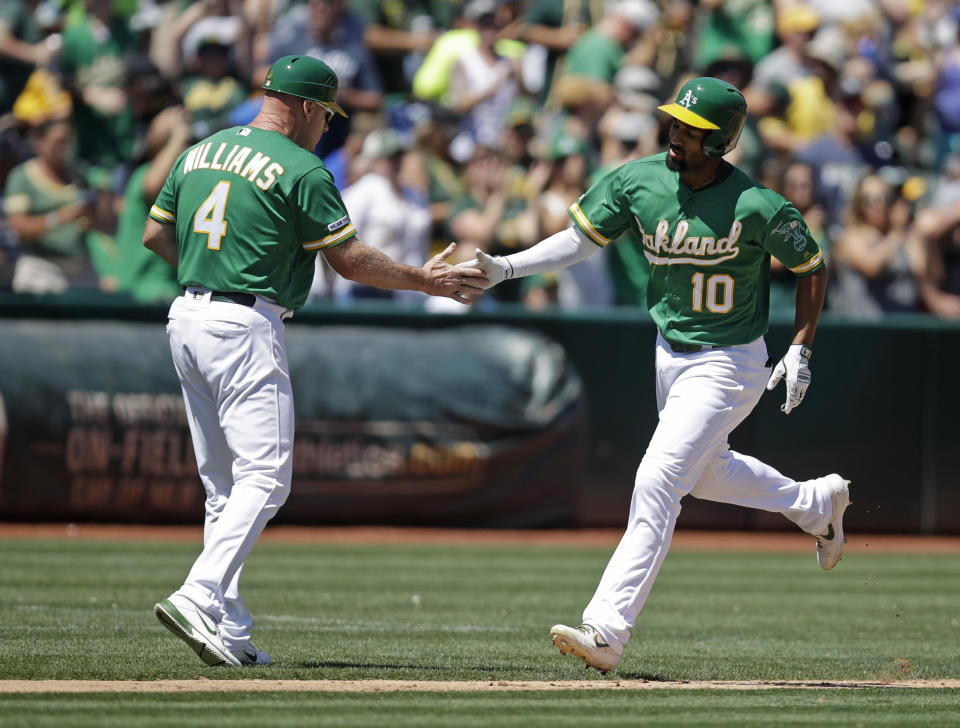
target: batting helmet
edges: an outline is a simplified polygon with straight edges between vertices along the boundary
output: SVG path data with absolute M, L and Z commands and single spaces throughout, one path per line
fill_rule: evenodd
M 746 120 L 747 106 L 744 97 L 736 87 L 722 80 L 710 77 L 699 77 L 689 81 L 681 87 L 674 103 L 657 107 L 676 119 L 692 127 L 709 131 L 703 141 L 703 152 L 712 158 L 721 157 L 729 152 L 736 146 Z
M 281 58 L 274 62 L 267 74 L 262 88 L 311 100 L 317 102 L 344 117 L 348 116 L 336 102 L 338 87 L 338 78 L 331 68 L 323 62 L 310 56 L 290 55 Z

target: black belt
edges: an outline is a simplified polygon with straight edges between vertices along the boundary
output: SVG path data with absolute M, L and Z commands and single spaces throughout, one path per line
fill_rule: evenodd
M 239 292 L 211 291 L 211 301 L 229 302 L 249 307 L 254 307 L 256 300 L 256 295 L 249 293 Z
M 706 345 L 686 343 L 671 340 L 664 338 L 667 344 L 675 353 L 686 354 L 699 352 L 705 349 L 716 348 L 724 348 L 721 346 Z
M 210 291 L 210 300 L 213 301 L 234 303 L 248 307 L 254 307 L 256 302 L 256 296 L 250 293 L 242 292 Z M 190 293 L 189 289 L 185 288 L 185 293 Z M 203 289 L 194 289 L 198 292 Z

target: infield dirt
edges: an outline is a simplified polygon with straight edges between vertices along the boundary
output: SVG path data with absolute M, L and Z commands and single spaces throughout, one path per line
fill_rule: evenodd
M 296 543 L 335 543 L 381 545 L 386 544 L 529 544 L 615 547 L 623 532 L 615 529 L 547 530 L 477 530 L 383 527 L 321 527 L 276 526 L 265 529 L 260 541 Z M 203 537 L 200 526 L 164 526 L 101 524 L 52 524 L 0 523 L 0 538 L 58 538 L 67 537 L 91 540 L 150 540 L 197 541 Z M 674 534 L 671 550 L 754 551 L 788 553 L 811 551 L 812 538 L 799 532 L 716 532 L 679 530 Z M 845 552 L 960 554 L 960 537 L 848 534 L 849 541 Z

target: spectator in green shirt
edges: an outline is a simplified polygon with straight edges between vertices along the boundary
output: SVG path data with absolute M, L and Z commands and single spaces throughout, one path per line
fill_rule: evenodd
M 615 76 L 628 52 L 642 35 L 652 32 L 659 17 L 657 6 L 649 0 L 621 0 L 612 5 L 601 21 L 582 36 L 566 55 L 562 74 L 557 83 L 556 91 L 559 102 L 565 107 L 594 111 L 587 116 L 595 117 L 612 102 L 615 94 L 613 84 Z
M 41 293 L 61 293 L 71 286 L 97 288 L 97 279 L 86 248 L 85 233 L 90 225 L 92 212 L 91 197 L 85 187 L 85 182 L 75 169 L 70 152 L 73 134 L 72 124 L 68 119 L 51 120 L 35 128 L 30 133 L 31 143 L 37 156 L 14 168 L 7 178 L 2 209 L 21 246 L 21 253 L 17 259 L 12 285 L 14 292 Z
M 768 0 L 700 0 L 698 18 L 698 40 L 694 61 L 695 68 L 703 69 L 733 49 L 742 53 L 754 64 L 761 60 L 773 49 L 775 40 L 775 20 L 773 3 Z M 838 4 L 844 4 L 842 0 Z
M 118 289 L 145 303 L 169 302 L 182 292 L 177 282 L 177 270 L 142 245 L 143 223 L 169 172 L 180 153 L 189 146 L 192 136 L 190 115 L 180 106 L 165 109 L 152 121 L 146 136 L 143 162 L 135 169 L 126 186 L 116 239 L 119 252 Z
M 542 46 L 546 51 L 543 85 L 540 91 L 539 99 L 541 103 L 545 102 L 549 94 L 558 62 L 571 48 L 588 28 L 600 20 L 606 4 L 590 0 L 532 0 L 524 7 L 522 30 L 520 39 L 528 43 Z
M 63 32 L 63 46 L 60 57 L 60 67 L 66 87 L 74 94 L 74 116 L 78 137 L 78 157 L 91 163 L 112 167 L 123 163 L 131 157 L 133 144 L 133 117 L 127 102 L 125 87 L 125 55 L 134 48 L 135 40 L 127 20 L 113 11 L 111 0 L 85 0 L 86 15 L 70 24 Z

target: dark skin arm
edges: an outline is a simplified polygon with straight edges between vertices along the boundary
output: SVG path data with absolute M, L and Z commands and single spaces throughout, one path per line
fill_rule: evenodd
M 142 242 L 144 246 L 161 257 L 173 267 L 178 267 L 178 260 L 179 254 L 174 225 L 162 224 L 152 218 L 148 218 L 146 223 Z
M 794 336 L 791 344 L 801 344 L 811 348 L 821 312 L 824 304 L 827 282 L 827 270 L 825 264 L 812 274 L 797 278 L 796 292 Z

